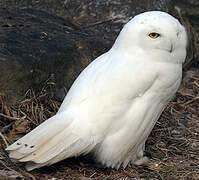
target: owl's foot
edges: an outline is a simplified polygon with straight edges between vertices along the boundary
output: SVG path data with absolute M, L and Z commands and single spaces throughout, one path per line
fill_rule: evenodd
M 131 163 L 135 165 L 140 165 L 148 163 L 149 159 L 150 161 L 151 155 L 149 153 L 145 152 L 143 152 L 143 156 L 142 156 L 138 158 L 134 161 Z

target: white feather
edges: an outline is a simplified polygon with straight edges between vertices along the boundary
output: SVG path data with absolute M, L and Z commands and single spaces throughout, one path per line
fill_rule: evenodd
M 90 152 L 93 153 L 97 161 L 107 167 L 118 168 L 122 166 L 124 168 L 130 163 L 141 164 L 147 161 L 147 157 L 143 157 L 143 153 L 145 146 L 145 142 L 160 115 L 169 101 L 176 92 L 181 82 L 182 70 L 182 63 L 184 62 L 186 54 L 186 33 L 184 27 L 174 18 L 166 13 L 155 11 L 151 11 L 138 15 L 125 25 L 112 48 L 106 53 L 102 55 L 95 60 L 81 73 L 72 86 L 65 98 L 57 114 L 53 117 L 46 121 L 31 132 L 7 148 L 11 157 L 23 162 L 27 162 L 27 169 L 30 170 L 55 163 L 69 157 L 85 154 Z M 157 38 L 153 39 L 148 35 L 155 32 L 161 35 Z

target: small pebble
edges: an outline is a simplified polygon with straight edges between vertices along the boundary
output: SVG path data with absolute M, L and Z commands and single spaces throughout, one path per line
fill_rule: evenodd
M 171 135 L 175 137 L 179 137 L 182 136 L 181 132 L 177 130 L 175 130 L 175 129 L 171 131 Z
M 191 148 L 194 150 L 199 150 L 199 142 L 194 142 L 191 144 Z
M 178 126 L 188 127 L 188 120 L 187 119 L 183 119 L 178 122 Z

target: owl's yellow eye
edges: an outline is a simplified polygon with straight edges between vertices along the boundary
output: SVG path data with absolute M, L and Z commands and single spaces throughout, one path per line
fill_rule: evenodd
M 149 37 L 153 39 L 155 39 L 159 37 L 160 35 L 160 34 L 153 32 L 149 34 Z

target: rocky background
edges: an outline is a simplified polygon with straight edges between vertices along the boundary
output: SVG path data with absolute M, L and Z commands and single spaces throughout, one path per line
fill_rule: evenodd
M 199 65 L 199 4 L 198 0 L 187 1 L 182 0 L 80 0 L 7 0 L 0 0 L 0 179 L 72 179 L 76 178 L 105 179 L 131 178 L 138 179 L 199 179 L 199 172 L 198 168 L 199 162 L 199 115 L 198 111 L 199 103 L 199 73 L 198 69 Z M 189 42 L 187 59 L 184 65 L 183 78 L 182 84 L 175 98 L 168 106 L 152 132 L 147 142 L 147 151 L 152 155 L 152 159 L 148 165 L 137 167 L 133 166 L 126 169 L 117 171 L 108 169 L 101 169 L 93 167 L 93 163 L 84 158 L 72 159 L 66 160 L 49 167 L 47 167 L 28 173 L 19 165 L 15 164 L 9 160 L 5 151 L 5 147 L 38 125 L 46 119 L 52 116 L 58 109 L 60 104 L 72 83 L 78 75 L 90 62 L 110 48 L 123 25 L 131 19 L 134 15 L 149 10 L 161 10 L 170 13 L 179 19 L 185 26 L 189 35 Z

